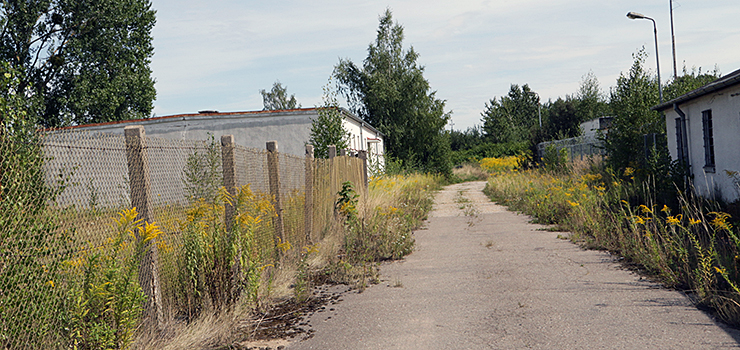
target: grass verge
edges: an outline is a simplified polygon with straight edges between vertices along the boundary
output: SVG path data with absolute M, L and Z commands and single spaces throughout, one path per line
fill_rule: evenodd
M 740 259 L 740 233 L 731 221 L 730 215 L 718 209 L 718 205 L 681 193 L 673 206 L 655 203 L 650 183 L 636 183 L 628 168 L 622 175 L 609 174 L 598 162 L 581 162 L 556 171 L 532 170 L 502 173 L 491 176 L 485 191 L 493 200 L 510 208 L 533 216 L 536 223 L 553 225 L 561 230 L 571 232 L 570 239 L 592 249 L 605 249 L 624 257 L 625 261 L 656 277 L 667 286 L 688 292 L 697 304 L 716 310 L 717 316 L 734 327 L 740 325 L 740 271 L 737 266 Z M 635 203 L 635 198 L 648 198 L 641 203 Z

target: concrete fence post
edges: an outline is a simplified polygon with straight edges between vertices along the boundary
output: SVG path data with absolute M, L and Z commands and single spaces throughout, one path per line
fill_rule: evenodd
M 339 155 L 342 156 L 346 156 L 347 154 L 347 150 L 345 149 L 340 149 L 339 151 Z
M 328 148 L 328 158 L 331 159 L 336 157 L 337 155 L 336 145 L 329 145 Z
M 363 177 L 365 188 L 367 191 L 369 185 L 368 176 L 368 166 L 367 155 L 368 155 L 367 151 L 363 150 L 362 150 L 358 152 L 358 158 L 362 159 L 363 165 L 363 170 L 362 168 L 363 173 Z
M 129 177 L 132 206 L 136 208 L 138 213 L 137 220 L 152 223 L 153 214 L 151 208 L 151 191 L 149 167 L 146 148 L 146 142 L 144 126 L 139 125 L 125 127 L 124 130 Z M 161 290 L 158 269 L 158 254 L 156 239 L 151 239 L 147 245 L 139 265 L 139 282 L 143 292 L 147 298 L 144 309 L 144 322 L 149 326 L 159 328 L 163 321 Z M 137 240 L 143 239 L 136 230 Z
M 223 182 L 225 188 L 231 198 L 231 201 L 225 203 L 225 224 L 228 232 L 232 232 L 235 212 L 235 205 L 237 190 L 236 186 L 235 163 L 235 141 L 233 135 L 222 135 L 221 139 L 222 155 L 222 160 Z
M 281 202 L 279 171 L 279 162 L 278 145 L 277 141 L 269 141 L 266 143 L 268 166 L 268 170 L 270 194 L 274 197 L 274 208 L 277 214 L 274 218 L 273 221 L 275 229 L 275 243 L 285 243 L 283 217 Z
M 313 242 L 311 237 L 313 222 L 313 193 L 314 171 L 314 145 L 306 145 L 305 152 L 305 167 L 304 212 L 304 221 L 306 240 L 307 244 L 312 244 Z

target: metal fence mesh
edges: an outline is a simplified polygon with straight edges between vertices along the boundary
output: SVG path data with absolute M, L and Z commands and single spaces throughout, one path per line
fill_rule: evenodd
M 127 347 L 133 343 L 137 335 L 176 320 L 192 320 L 205 310 L 231 305 L 240 298 L 255 298 L 261 271 L 297 257 L 300 247 L 319 241 L 334 218 L 334 203 L 344 181 L 351 181 L 359 195 L 366 195 L 364 160 L 347 156 L 324 160 L 281 154 L 235 145 L 231 154 L 215 140 L 190 141 L 141 137 L 128 128 L 125 136 L 64 130 L 47 132 L 25 140 L 3 136 L 0 143 L 0 228 L 0 349 Z M 224 157 L 233 157 L 233 189 L 225 188 L 227 169 Z

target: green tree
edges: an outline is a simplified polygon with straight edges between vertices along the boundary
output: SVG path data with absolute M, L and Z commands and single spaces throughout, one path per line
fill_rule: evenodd
M 643 48 L 633 55 L 634 61 L 632 66 L 627 74 L 620 74 L 616 86 L 612 89 L 610 97 L 610 105 L 614 118 L 613 122 L 605 141 L 605 147 L 609 155 L 608 160 L 611 166 L 616 170 L 628 167 L 639 168 L 644 157 L 643 135 L 652 133 L 665 134 L 665 122 L 662 116 L 650 108 L 659 103 L 657 79 L 644 69 L 643 65 L 647 56 Z
M 263 102 L 264 110 L 282 110 L 300 108 L 301 106 L 297 102 L 294 95 L 287 96 L 287 87 L 283 87 L 279 81 L 275 81 L 272 88 L 269 92 L 263 89 L 259 91 L 263 98 Z
M 717 67 L 709 73 L 702 73 L 700 69 L 693 68 L 690 73 L 684 65 L 683 70 L 683 75 L 673 79 L 664 89 L 665 100 L 667 101 L 675 98 L 708 84 L 717 79 L 721 76 Z
M 494 97 L 489 103 L 486 103 L 484 112 L 482 113 L 483 131 L 490 142 L 500 143 L 529 141 L 531 133 L 535 132 L 539 125 L 538 116 L 538 110 L 539 98 L 526 84 L 520 87 L 513 83 L 508 94 L 499 98 Z
M 385 134 L 386 155 L 403 161 L 407 167 L 417 167 L 422 170 L 449 174 L 451 170 L 449 138 L 444 135 L 444 128 L 450 117 L 450 113 L 444 113 L 445 101 L 435 98 L 436 92 L 430 90 L 429 82 L 423 77 L 424 67 L 417 64 L 418 55 L 413 48 L 403 50 L 403 26 L 394 22 L 389 8 L 379 19 L 379 25 L 375 42 L 369 45 L 367 58 L 363 61 L 363 66 L 359 67 L 349 60 L 342 59 L 335 67 L 334 72 L 340 90 L 346 97 L 353 112 Z
M 582 121 L 578 114 L 578 108 L 579 101 L 574 99 L 567 95 L 565 99 L 559 98 L 555 101 L 547 104 L 543 109 L 543 133 L 544 139 L 555 140 L 575 137 L 581 135 L 580 122 Z
M 609 107 L 605 97 L 601 90 L 599 82 L 597 78 L 591 70 L 583 76 L 577 93 L 575 94 L 574 99 L 576 110 L 576 119 L 579 123 L 601 117 L 607 115 L 609 112 Z
M 312 121 L 309 141 L 314 147 L 314 156 L 317 158 L 328 158 L 328 147 L 333 144 L 338 149 L 345 149 L 349 147 L 349 132 L 343 127 L 343 119 L 336 97 L 336 93 L 331 88 L 329 83 L 324 87 L 323 106 L 317 108 L 318 112 L 317 118 Z
M 0 59 L 8 62 L 22 74 L 21 88 L 32 87 L 35 95 L 41 96 L 40 121 L 44 126 L 59 126 L 142 118 L 150 116 L 156 94 L 149 64 L 153 53 L 151 32 L 156 20 L 149 0 L 31 0 L 27 1 L 4 1 L 0 3 L 3 30 L 0 34 Z

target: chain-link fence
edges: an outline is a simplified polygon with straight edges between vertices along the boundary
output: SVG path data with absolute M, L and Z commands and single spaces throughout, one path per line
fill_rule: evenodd
M 558 152 L 563 149 L 567 150 L 570 161 L 578 159 L 580 160 L 597 155 L 605 155 L 606 152 L 601 141 L 594 137 L 587 137 L 583 136 L 573 138 L 544 142 L 537 144 L 538 155 L 541 160 L 545 156 L 546 149 L 551 148 Z
M 282 264 L 298 259 L 300 248 L 320 241 L 333 220 L 336 195 L 345 181 L 351 181 L 360 195 L 366 195 L 367 167 L 364 157 L 339 156 L 332 159 L 314 159 L 310 150 L 304 158 L 279 153 L 274 143 L 263 150 L 234 145 L 233 137 L 198 141 L 147 138 L 142 127 L 127 127 L 123 136 L 70 131 L 53 131 L 25 138 L 0 136 L 0 187 L 0 349 L 79 348 L 121 348 L 130 345 L 138 335 L 159 331 L 167 322 L 193 320 L 205 311 L 233 306 L 238 300 L 256 300 L 262 279 Z

